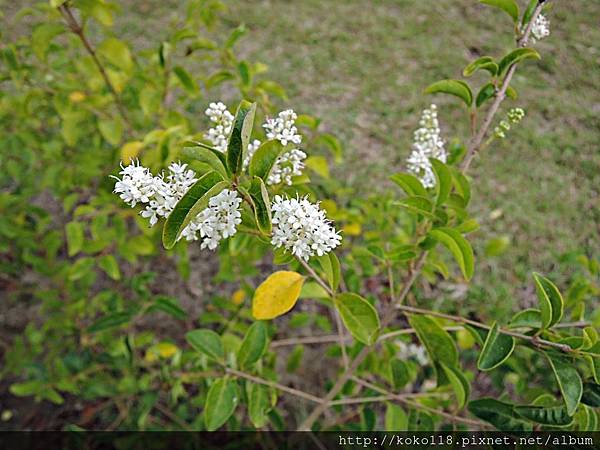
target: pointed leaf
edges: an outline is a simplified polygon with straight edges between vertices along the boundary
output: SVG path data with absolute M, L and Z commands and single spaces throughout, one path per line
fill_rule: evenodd
M 268 337 L 266 324 L 262 321 L 258 321 L 251 325 L 246 334 L 238 352 L 238 360 L 240 367 L 245 368 L 257 362 L 262 356 L 266 350 Z
M 534 406 L 524 405 L 518 405 L 513 408 L 517 415 L 528 420 L 541 424 L 553 426 L 564 426 L 569 425 L 573 422 L 573 418 L 568 415 L 566 407 L 562 406 L 554 407 Z
M 235 385 L 226 378 L 222 378 L 215 381 L 211 386 L 207 395 L 204 412 L 204 419 L 206 427 L 208 431 L 214 431 L 221 427 L 229 418 L 234 412 L 238 402 Z
M 535 281 L 537 295 L 540 303 L 541 319 L 543 327 L 548 328 L 559 322 L 561 319 L 563 314 L 564 302 L 562 296 L 556 286 L 547 278 L 537 273 L 532 273 Z
M 463 76 L 468 77 L 470 76 L 478 70 L 485 70 L 489 72 L 492 76 L 496 75 L 498 69 L 498 65 L 494 61 L 494 59 L 488 56 L 483 56 L 478 58 L 465 67 L 463 71 Z
M 227 182 L 223 181 L 221 176 L 215 172 L 209 172 L 198 180 L 186 193 L 178 202 L 169 216 L 166 221 L 163 230 L 162 238 L 164 247 L 168 249 L 173 247 L 177 241 L 181 233 L 185 228 L 202 210 L 206 208 L 211 197 L 215 196 L 228 186 Z
M 419 339 L 425 347 L 429 355 L 429 359 L 434 363 L 434 367 L 437 375 L 438 385 L 447 384 L 449 381 L 440 365 L 444 364 L 448 367 L 458 367 L 458 353 L 454 342 L 448 333 L 438 325 L 436 321 L 430 317 L 417 315 L 413 315 L 409 317 L 409 322 L 416 332 Z
M 446 375 L 449 380 L 454 392 L 459 408 L 463 408 L 468 400 L 470 393 L 470 386 L 468 381 L 460 369 L 455 367 L 449 367 L 442 363 L 440 364 Z
M 483 371 L 488 371 L 501 365 L 513 352 L 515 345 L 515 339 L 511 336 L 499 333 L 499 329 L 498 325 L 495 321 L 491 329 L 488 333 L 482 350 L 477 363 L 478 368 Z
M 255 176 L 267 181 L 267 180 L 274 165 L 284 149 L 280 142 L 276 140 L 271 140 L 261 144 L 254 154 L 249 165 L 249 173 L 251 176 Z
M 208 329 L 198 329 L 186 333 L 185 337 L 188 342 L 195 350 L 205 354 L 211 358 L 217 360 L 223 360 L 225 353 L 221 338 L 216 332 Z
M 564 360 L 560 357 L 556 355 L 545 353 L 554 373 L 564 400 L 567 410 L 568 415 L 571 416 L 575 413 L 582 396 L 583 388 L 582 381 L 580 376 L 573 364 Z
M 356 294 L 350 293 L 344 293 L 335 297 L 334 302 L 342 318 L 343 323 L 355 339 L 364 344 L 369 345 L 373 344 L 376 340 L 379 332 L 380 324 L 379 318 L 376 310 L 368 301 Z
M 202 146 L 187 146 L 182 149 L 182 154 L 187 157 L 201 162 L 208 165 L 224 179 L 228 179 L 228 175 L 225 164 L 226 163 L 224 154 L 214 149 Z
M 228 142 L 227 151 L 227 165 L 232 174 L 238 174 L 242 171 L 244 156 L 248 146 L 253 127 L 255 111 L 256 111 L 256 103 L 251 103 L 243 100 L 238 107 L 234 119 Z
M 270 235 L 272 230 L 271 215 L 271 205 L 268 192 L 264 182 L 261 178 L 254 177 L 251 183 L 249 194 L 253 202 L 252 206 L 254 211 L 256 221 L 260 231 L 266 235 Z
M 412 175 L 407 173 L 399 173 L 390 177 L 390 180 L 397 184 L 399 186 L 405 191 L 407 195 L 411 196 L 428 197 L 427 190 L 424 188 L 419 179 Z
M 473 96 L 470 87 L 464 81 L 451 79 L 446 79 L 434 83 L 427 87 L 424 92 L 429 94 L 436 93 L 444 93 L 461 98 L 468 107 L 470 107 L 473 100 Z
M 515 24 L 519 21 L 519 9 L 516 0 L 480 0 L 480 2 L 500 9 L 506 12 L 513 20 Z
M 443 227 L 432 230 L 429 232 L 429 236 L 445 245 L 450 250 L 458 264 L 466 280 L 470 280 L 474 271 L 474 258 L 472 249 L 470 243 L 458 232 L 450 228 Z
M 450 194 L 452 187 L 452 175 L 448 167 L 442 162 L 432 157 L 430 160 L 437 182 L 435 187 L 437 196 L 436 203 L 437 206 L 444 204 L 448 198 Z
M 496 400 L 492 398 L 482 398 L 469 402 L 468 409 L 471 413 L 480 419 L 485 421 L 491 424 L 499 430 L 504 431 L 532 431 L 532 426 L 528 423 L 523 421 L 515 417 L 514 405 Z
M 536 50 L 529 48 L 520 48 L 512 51 L 504 57 L 502 59 L 499 64 L 498 75 L 502 75 L 509 67 L 523 60 L 528 59 L 541 59 L 539 54 Z
M 413 196 L 401 200 L 396 203 L 400 206 L 414 213 L 420 214 L 434 219 L 433 210 L 433 203 L 428 198 L 424 197 L 417 196 Z

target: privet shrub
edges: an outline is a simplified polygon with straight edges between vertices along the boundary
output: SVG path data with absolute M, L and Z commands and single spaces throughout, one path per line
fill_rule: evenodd
M 545 3 L 532 0 L 521 14 L 515 0 L 481 0 L 509 15 L 515 28 L 515 49 L 499 57 L 483 56 L 470 63 L 461 74 L 470 80 L 446 79 L 429 85 L 426 94 L 449 94 L 464 104 L 472 133 L 462 144 L 447 145 L 442 112 L 433 104 L 422 112 L 405 172 L 388 175 L 400 189 L 393 194 L 359 201 L 365 233 L 352 221 L 357 209 L 337 207 L 325 159 L 312 153 L 319 142 L 337 152 L 340 146 L 331 135 L 304 138 L 299 124 L 315 129 L 319 121 L 288 109 L 275 114 L 252 89 L 240 89 L 243 99 L 233 113 L 221 102 L 204 102 L 211 127 L 199 134 L 182 113 L 171 112 L 160 120 L 170 124 L 122 147 L 119 173 L 96 180 L 103 191 L 83 205 L 79 193 L 70 194 L 65 210 L 77 216 L 66 227 L 69 256 L 87 254 L 53 275 L 68 284 L 47 295 L 46 306 L 65 312 L 61 296 L 74 296 L 70 310 L 41 331 L 30 327 L 24 339 L 16 342 L 9 365 L 11 372 L 27 369 L 27 381 L 11 385 L 12 392 L 61 402 L 63 393 L 107 400 L 104 407 L 117 413 L 112 426 L 163 427 L 190 429 L 346 429 L 369 430 L 497 429 L 506 430 L 556 429 L 596 430 L 600 403 L 600 344 L 597 331 L 590 323 L 587 296 L 597 291 L 598 261 L 582 259 L 583 271 L 564 297 L 550 278 L 532 271 L 538 306 L 490 322 L 478 320 L 476 310 L 447 314 L 418 305 L 419 277 L 470 280 L 476 268 L 468 235 L 479 227 L 467 211 L 473 187 L 468 173 L 474 160 L 526 119 L 522 108 L 500 109 L 506 100 L 515 102 L 518 87 L 510 85 L 518 66 L 541 57 L 532 45 L 549 34 L 549 23 L 541 13 Z M 234 295 L 215 298 L 196 322 L 170 298 L 153 298 L 143 274 L 132 278 L 128 299 L 109 289 L 89 298 L 95 265 L 119 279 L 119 260 L 137 261 L 124 250 L 132 246 L 132 223 L 142 227 L 144 242 L 151 242 L 160 228 L 163 247 L 180 259 L 190 245 L 199 245 L 220 268 L 217 278 L 234 285 Z M 100 125 L 96 107 L 85 111 L 76 132 L 97 121 L 100 135 L 82 132 L 66 149 L 83 139 L 95 138 L 98 145 L 120 142 L 129 120 L 144 121 L 147 114 L 123 102 L 128 98 L 142 100 L 141 93 L 153 80 L 129 81 L 118 91 L 105 68 L 101 71 L 103 100 L 115 108 L 110 125 Z M 185 70 L 164 62 L 164 44 L 153 58 L 159 72 L 184 89 L 182 102 L 198 105 L 197 85 Z M 181 323 L 181 335 L 163 340 L 135 325 L 143 315 L 158 311 L 172 316 Z M 301 390 L 290 382 L 301 364 L 318 371 L 324 389 Z M 478 397 L 475 375 L 485 371 L 499 394 L 495 397 Z M 51 349 L 61 355 L 44 364 L 45 336 L 63 336 L 66 349 Z M 302 361 L 306 346 L 326 346 L 327 361 Z M 57 6 L 77 36 L 82 37 L 69 3 Z M 107 64 L 137 66 L 127 51 Z M 257 267 L 283 266 L 257 281 Z M 297 337 L 294 328 L 331 331 Z M 238 62 L 241 85 L 251 78 Z M 341 233 L 328 217 L 347 223 Z M 318 185 L 311 184 L 306 170 L 315 172 Z M 31 251 L 23 250 L 23 264 L 30 264 Z M 56 231 L 54 242 L 54 254 L 62 247 Z M 141 210 L 139 215 L 130 215 L 123 205 Z M 33 255 L 42 263 L 56 255 Z M 104 195 L 111 188 L 122 202 Z M 72 160 L 66 166 L 81 176 Z M 156 106 L 163 112 L 165 96 Z M 112 237 L 105 246 L 104 232 Z

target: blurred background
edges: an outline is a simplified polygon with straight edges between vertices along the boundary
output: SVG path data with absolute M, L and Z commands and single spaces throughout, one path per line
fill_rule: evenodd
M 143 232 L 121 241 L 109 234 L 132 229 L 132 210 L 116 219 L 117 199 L 111 197 L 108 175 L 114 173 L 125 142 L 141 142 L 148 147 L 156 142 L 109 119 L 94 136 L 85 131 L 88 120 L 103 120 L 97 109 L 111 108 L 107 91 L 96 99 L 75 55 L 86 56 L 74 37 L 60 36 L 45 47 L 52 30 L 32 34 L 39 23 L 63 20 L 54 13 L 22 13 L 35 3 L 0 1 L 3 64 L 0 82 L 0 268 L 0 355 L 0 428 L 124 427 L 144 427 L 156 401 L 150 393 L 157 377 L 167 384 L 171 396 L 182 397 L 185 374 L 162 374 L 159 367 L 148 381 L 122 368 L 130 345 L 126 334 L 90 338 L 76 331 L 90 325 L 101 311 L 116 310 L 138 299 L 141 305 L 177 305 L 172 317 L 136 315 L 137 343 L 144 366 L 180 351 L 177 346 L 182 310 L 188 322 L 213 323 L 223 307 L 235 315 L 239 302 L 247 302 L 251 287 L 231 283 L 240 272 L 251 279 L 261 272 L 246 259 L 222 255 L 221 264 L 194 246 L 169 255 L 159 248 L 156 233 Z M 137 66 L 119 92 L 125 104 L 138 96 L 146 83 L 156 83 L 165 68 L 155 56 L 160 42 L 172 42 L 172 54 L 183 58 L 190 77 L 213 76 L 247 61 L 271 84 L 212 78 L 197 92 L 180 77 L 174 83 L 181 92 L 171 102 L 185 120 L 173 114 L 157 119 L 163 129 L 185 122 L 188 135 L 204 130 L 207 123 L 202 113 L 209 101 L 222 100 L 232 108 L 242 95 L 268 96 L 272 111 L 288 108 L 321 119 L 312 141 L 329 163 L 321 192 L 334 192 L 349 241 L 363 239 L 365 210 L 351 198 L 384 195 L 393 188 L 387 176 L 404 169 L 421 110 L 436 102 L 443 136 L 450 143 L 467 135 L 465 110 L 449 98 L 424 96 L 423 88 L 441 78 L 459 78 L 461 68 L 480 55 L 498 56 L 513 45 L 508 17 L 469 0 L 279 1 L 198 2 L 198 19 L 184 1 L 126 1 L 105 13 L 111 15 L 110 31 L 105 31 L 101 13 L 90 13 L 89 39 L 95 45 L 111 35 L 126 43 Z M 511 105 L 525 108 L 525 120 L 476 159 L 470 173 L 474 185 L 471 211 L 482 226 L 472 238 L 477 259 L 475 276 L 469 285 L 444 281 L 435 288 L 424 281 L 421 294 L 437 309 L 470 311 L 482 319 L 501 317 L 536 303 L 531 271 L 545 273 L 573 298 L 596 292 L 600 236 L 600 27 L 599 1 L 555 1 L 549 13 L 551 36 L 535 45 L 543 59 L 521 66 L 512 84 L 520 95 Z M 65 103 L 79 102 L 73 92 L 82 92 L 90 102 L 86 113 L 72 124 L 83 133 L 65 129 Z M 184 17 L 199 39 L 211 40 L 192 53 L 173 43 Z M 64 227 L 72 221 L 85 221 L 84 243 L 67 242 Z M 193 398 L 181 409 L 159 408 L 160 421 L 176 422 L 195 406 Z M 151 112 L 132 110 L 130 121 L 144 133 L 152 131 Z M 223 49 L 230 34 L 242 23 L 246 33 L 234 44 L 235 59 Z M 86 355 L 87 339 L 106 348 L 104 357 Z M 109 372 L 115 379 L 87 377 L 85 373 Z M 342 158 L 333 158 L 339 142 L 344 153 Z M 107 407 L 109 394 L 123 397 Z M 267 64 L 269 71 L 262 75 L 256 63 Z M 161 141 L 169 156 L 177 151 Z M 78 254 L 93 255 L 94 260 L 78 258 Z M 300 374 L 290 378 L 301 386 Z M 319 135 L 336 136 L 333 143 Z M 589 301 L 598 306 L 597 292 Z M 63 80 L 47 78 L 65 73 Z M 116 395 L 111 383 L 120 384 Z M 176 102 L 188 95 L 185 105 Z

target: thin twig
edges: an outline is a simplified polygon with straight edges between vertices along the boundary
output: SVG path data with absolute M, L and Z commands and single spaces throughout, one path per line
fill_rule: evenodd
M 338 379 L 334 385 L 323 399 L 320 405 L 317 406 L 301 424 L 298 431 L 310 431 L 313 423 L 328 407 L 328 403 L 338 394 L 346 383 L 353 375 L 363 361 L 373 348 L 373 346 L 365 346 L 362 349 L 350 364 L 348 368 Z M 426 258 L 427 252 L 423 251 L 419 257 L 415 266 L 415 270 L 411 271 L 408 276 L 398 297 L 397 302 L 401 303 L 407 295 L 418 276 Z M 395 316 L 394 304 L 389 304 L 381 321 L 381 328 L 385 328 Z
M 487 428 L 492 428 L 487 423 L 480 421 L 458 416 L 412 401 L 401 395 L 394 394 L 380 387 L 358 377 L 351 377 L 355 382 L 380 393 L 390 397 L 392 399 L 405 404 L 416 409 L 420 409 L 445 418 L 453 422 L 458 422 L 470 425 Z
M 260 378 L 235 369 L 229 368 L 225 368 L 225 372 L 232 375 L 240 377 L 259 384 L 265 385 L 304 399 L 311 401 L 315 403 L 321 403 L 322 399 L 306 392 L 286 386 L 282 385 L 278 383 Z
M 131 124 L 128 117 L 120 97 L 110 79 L 104 67 L 98 58 L 96 52 L 85 35 L 83 27 L 78 23 L 67 3 L 64 3 L 58 8 L 70 29 L 78 37 L 96 65 L 104 81 L 115 101 L 119 113 L 130 130 L 131 128 Z
M 506 93 L 518 65 L 513 64 L 508 70 L 503 80 L 503 83 L 486 115 L 483 124 L 477 133 L 473 138 L 470 146 L 460 166 L 463 173 L 467 171 L 473 159 L 480 149 L 481 145 L 499 107 L 506 95 Z M 522 36 L 516 44 L 520 47 L 525 47 L 528 42 L 532 27 L 537 17 L 542 10 L 543 4 L 540 2 L 537 6 Z
M 347 405 L 351 404 L 372 403 L 376 403 L 388 401 L 397 400 L 401 398 L 408 400 L 412 398 L 433 397 L 445 397 L 449 394 L 445 393 L 418 393 L 396 394 L 392 394 L 380 396 L 359 397 L 351 398 L 345 398 L 333 401 L 329 403 L 330 406 Z
M 432 316 L 447 319 L 456 322 L 467 324 L 479 328 L 489 330 L 492 328 L 491 326 L 459 316 L 452 315 L 414 307 L 403 305 L 397 305 L 396 308 L 404 312 Z M 537 346 L 551 347 L 567 353 L 577 352 L 568 345 L 549 341 L 534 336 L 531 336 L 501 328 L 497 328 L 499 333 L 511 336 L 519 339 L 526 340 Z

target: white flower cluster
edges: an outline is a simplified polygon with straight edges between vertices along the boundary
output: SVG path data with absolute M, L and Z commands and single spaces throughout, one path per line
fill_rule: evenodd
M 263 126 L 266 132 L 267 138 L 273 140 L 277 140 L 284 146 L 291 144 L 299 145 L 302 141 L 302 137 L 298 132 L 295 122 L 297 118 L 297 114 L 290 109 L 280 112 L 276 118 L 269 118 Z M 307 157 L 306 153 L 297 148 L 293 148 L 284 152 L 275 163 L 267 182 L 272 185 L 282 183 L 292 185 L 292 177 L 301 175 L 305 166 L 303 161 Z
M 536 43 L 536 40 L 540 40 L 550 35 L 550 27 L 549 29 L 550 24 L 549 20 L 543 15 L 539 14 L 533 24 L 531 29 L 532 37 L 532 41 Z
M 220 102 L 211 102 L 205 112 L 205 113 L 214 124 L 214 127 L 209 129 L 205 136 L 218 151 L 225 152 L 227 149 L 227 140 L 230 133 L 234 118 L 234 117 L 227 109 L 226 105 L 219 101 Z
M 226 105 L 220 101 L 210 103 L 205 113 L 215 125 L 203 136 L 212 143 L 213 147 L 222 152 L 227 151 L 227 142 L 234 118 L 233 114 L 229 112 Z M 268 118 L 263 125 L 268 140 L 278 140 L 284 146 L 290 144 L 299 145 L 303 139 L 295 125 L 298 116 L 292 109 L 280 112 L 276 118 Z M 305 152 L 297 148 L 292 148 L 284 152 L 275 163 L 267 182 L 271 185 L 283 183 L 288 185 L 292 185 L 292 177 L 301 175 L 305 166 L 303 161 L 308 157 Z M 255 139 L 248 146 L 246 156 L 243 163 L 244 170 L 248 167 L 250 161 L 255 152 L 262 143 Z
M 208 207 L 201 211 L 182 233 L 182 237 L 189 241 L 198 240 L 198 233 L 202 241 L 201 248 L 208 248 L 212 250 L 216 249 L 220 240 L 230 237 L 236 234 L 237 230 L 237 225 L 241 224 L 241 216 L 240 207 L 242 200 L 236 191 L 226 189 L 209 199 Z
M 153 176 L 149 169 L 142 166 L 137 161 L 133 161 L 129 166 L 123 167 L 120 172 L 121 178 L 115 177 L 116 181 L 114 192 L 118 194 L 123 201 L 134 208 L 138 203 L 146 205 L 145 209 L 141 211 L 142 216 L 149 219 L 150 226 L 154 226 L 160 217 L 168 217 L 177 203 L 197 180 L 195 172 L 187 168 L 187 164 L 173 163 L 168 167 L 168 174 L 165 179 L 164 175 Z M 189 241 L 202 239 L 201 248 L 215 249 L 219 241 L 235 234 L 237 225 L 241 222 L 241 214 L 239 208 L 242 201 L 235 191 L 224 190 L 209 200 L 208 207 L 201 211 L 182 232 L 180 238 L 184 237 Z
M 329 252 L 341 243 L 341 237 L 326 217 L 324 211 L 320 209 L 318 204 L 312 204 L 306 198 L 286 198 L 276 195 L 272 204 L 272 219 L 273 229 L 271 243 L 277 248 L 283 247 L 294 255 L 305 260 L 315 255 L 321 256 Z
M 499 138 L 506 138 L 506 132 L 510 130 L 511 126 L 510 123 L 517 124 L 522 120 L 525 114 L 524 110 L 520 108 L 511 108 L 507 114 L 507 119 L 501 120 L 499 126 L 496 126 L 494 130 L 494 135 Z
M 424 347 L 413 343 L 406 343 L 400 340 L 395 343 L 399 346 L 398 353 L 398 357 L 401 359 L 406 359 L 413 358 L 422 366 L 427 365 L 429 361 L 426 351 Z
M 419 123 L 420 127 L 414 133 L 414 140 L 411 153 L 407 160 L 407 164 L 408 170 L 417 176 L 426 188 L 434 187 L 436 183 L 435 176 L 431 165 L 430 158 L 435 158 L 445 163 L 447 160 L 447 153 L 445 149 L 445 143 L 440 136 L 440 132 L 439 123 L 437 117 L 437 109 L 436 105 L 432 104 L 429 109 L 424 110 Z

